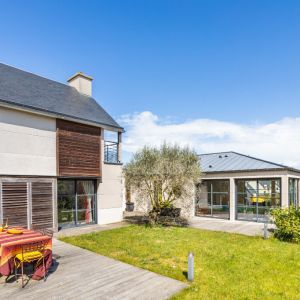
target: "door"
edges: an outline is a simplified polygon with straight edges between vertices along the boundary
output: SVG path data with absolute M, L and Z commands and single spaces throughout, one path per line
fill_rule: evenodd
M 262 222 L 268 219 L 268 215 L 271 208 L 280 207 L 281 197 L 281 183 L 280 179 L 263 179 L 246 180 L 237 180 L 237 220 L 245 220 L 249 221 Z
M 76 219 L 77 225 L 87 224 L 94 223 L 96 219 L 95 212 L 96 214 L 96 203 L 95 186 L 95 182 L 92 180 L 78 180 L 76 183 L 77 194 L 76 199 L 77 217 Z
M 81 225 L 86 224 L 92 224 L 96 222 L 96 203 L 95 184 L 95 180 L 82 180 L 64 179 L 62 180 L 58 180 L 58 222 L 60 227 L 72 227 Z
M 229 194 L 230 187 L 229 184 L 229 180 L 207 180 L 197 187 L 196 203 L 196 207 L 195 212 L 197 216 L 202 216 L 215 217 L 225 219 L 229 219 L 229 201 L 230 203 Z

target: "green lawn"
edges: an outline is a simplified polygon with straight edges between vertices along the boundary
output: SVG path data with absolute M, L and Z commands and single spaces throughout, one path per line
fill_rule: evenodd
M 284 243 L 274 239 L 264 240 L 260 238 L 219 232 L 205 231 L 188 228 L 163 228 L 159 227 L 149 228 L 142 226 L 130 226 L 122 228 L 74 237 L 67 237 L 62 240 L 81 247 L 157 273 L 183 281 L 186 281 L 185 273 L 187 269 L 187 255 L 189 251 L 193 251 L 195 255 L 195 281 L 186 289 L 174 297 L 174 299 L 300 299 L 300 245 Z

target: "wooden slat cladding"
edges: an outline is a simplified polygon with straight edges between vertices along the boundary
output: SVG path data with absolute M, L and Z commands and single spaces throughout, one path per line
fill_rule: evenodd
M 32 225 L 37 228 L 54 228 L 53 221 L 53 189 L 52 182 L 32 182 L 31 189 L 31 193 L 32 221 Z
M 2 182 L 2 200 L 3 220 L 4 223 L 8 218 L 8 225 L 18 225 L 26 227 L 28 226 L 27 210 L 28 206 L 28 202 L 27 183 L 25 182 Z
M 101 176 L 101 171 L 100 167 L 101 163 L 100 157 L 101 147 L 100 149 L 101 137 L 101 129 L 96 127 L 76 123 L 57 119 L 57 156 L 58 176 Z

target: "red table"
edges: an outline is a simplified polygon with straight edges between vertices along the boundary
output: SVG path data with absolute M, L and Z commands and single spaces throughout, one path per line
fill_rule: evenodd
M 5 232 L 0 232 L 0 274 L 6 276 L 10 275 L 14 267 L 14 259 L 15 255 L 21 252 L 21 245 L 24 244 L 42 241 L 45 241 L 46 245 L 45 250 L 45 267 L 47 271 L 52 263 L 52 238 L 41 233 L 36 231 L 21 228 L 17 228 L 23 230 L 23 233 L 18 235 L 12 234 Z M 43 278 L 45 271 L 42 265 L 35 270 L 32 278 L 38 280 Z

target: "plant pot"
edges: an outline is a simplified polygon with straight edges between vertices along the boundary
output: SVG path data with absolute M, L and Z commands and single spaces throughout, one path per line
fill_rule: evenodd
M 181 208 L 162 208 L 160 212 L 160 215 L 163 216 L 175 217 L 179 217 L 181 212 Z
M 126 211 L 130 212 L 134 211 L 134 203 L 132 202 L 127 202 L 126 205 Z

